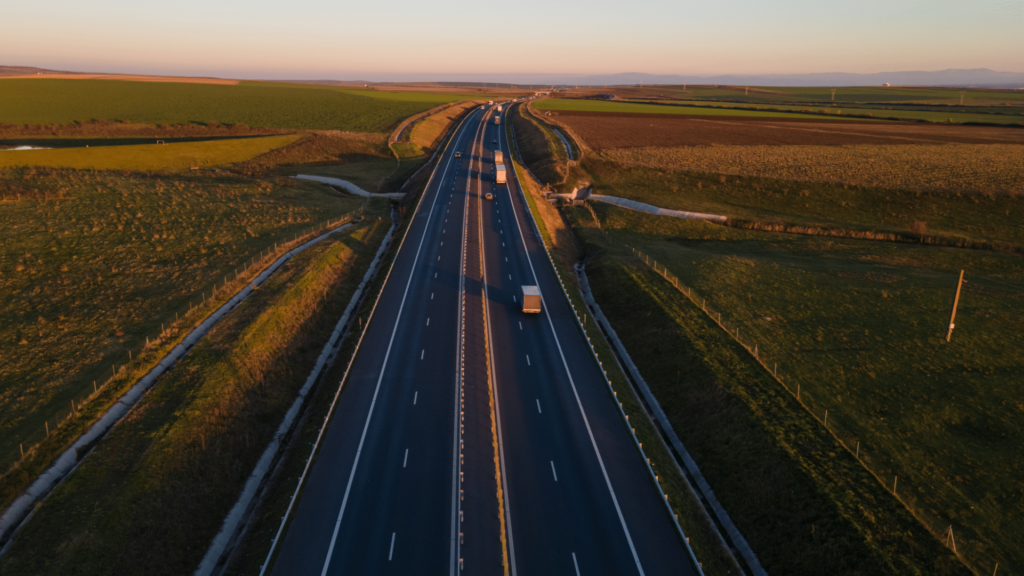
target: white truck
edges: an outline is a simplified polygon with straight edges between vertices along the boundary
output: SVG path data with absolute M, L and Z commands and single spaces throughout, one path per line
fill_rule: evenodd
M 495 117 L 494 115 L 494 123 L 496 126 L 500 124 L 500 116 L 496 115 Z
M 503 164 L 503 152 L 500 150 L 495 150 L 494 153 L 494 163 L 499 165 Z
M 540 313 L 541 311 L 542 302 L 541 293 L 538 286 L 522 286 L 522 293 L 523 313 Z
M 496 164 L 495 169 L 496 167 L 496 180 L 495 180 L 497 184 L 506 184 L 506 174 L 505 167 L 501 164 Z
M 497 107 L 497 110 L 499 113 L 502 112 L 502 105 L 499 104 Z

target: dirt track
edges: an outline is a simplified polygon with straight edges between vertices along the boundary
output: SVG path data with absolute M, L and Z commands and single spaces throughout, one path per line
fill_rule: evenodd
M 918 124 L 833 121 L 812 119 L 754 119 L 713 116 L 704 117 L 661 114 L 615 114 L 584 112 L 551 112 L 557 119 L 571 127 L 587 144 L 596 149 L 732 145 L 755 145 L 766 146 L 804 145 L 821 146 L 920 144 L 958 143 L 967 144 L 1024 144 L 1024 130 L 1015 128 L 928 125 Z

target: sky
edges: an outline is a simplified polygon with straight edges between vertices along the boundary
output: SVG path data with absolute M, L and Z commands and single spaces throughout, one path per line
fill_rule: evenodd
M 332 1 L 320 0 L 176 0 L 172 2 L 140 2 L 136 0 L 10 0 L 0 5 L 0 65 L 20 65 L 62 70 L 275 79 L 398 80 L 499 79 L 518 74 L 608 74 L 624 72 L 695 75 L 836 72 L 862 73 L 957 68 L 986 68 L 1024 73 L 1024 0 L 860 0 L 856 2 L 824 2 L 820 0 L 629 0 L 541 0 L 462 2 L 447 0 Z

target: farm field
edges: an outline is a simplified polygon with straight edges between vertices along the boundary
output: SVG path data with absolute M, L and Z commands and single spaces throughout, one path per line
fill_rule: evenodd
M 1024 224 L 1020 218 L 1024 208 L 1024 198 L 1003 194 L 970 194 L 863 186 L 854 184 L 796 181 L 754 176 L 733 176 L 704 171 L 687 171 L 624 165 L 606 161 L 591 160 L 586 165 L 598 193 L 627 198 L 665 208 L 725 215 L 734 219 L 766 223 L 783 223 L 830 228 L 895 232 L 915 231 L 933 235 L 1024 245 Z
M 0 348 L 18 353 L 7 355 L 0 364 L 0 471 L 5 472 L 19 458 L 19 443 L 31 447 L 68 414 L 70 403 L 93 391 L 93 381 L 105 382 L 114 367 L 128 364 L 130 352 L 136 359 L 161 329 L 210 296 L 211 290 L 263 252 L 309 228 L 357 209 L 363 200 L 343 198 L 326 187 L 291 180 L 255 181 L 233 175 L 189 174 L 160 176 L 38 168 L 3 170 L 6 198 L 0 215 Z M 4 477 L 0 492 L 7 502 L 26 478 Z M 23 195 L 20 201 L 12 201 L 14 191 Z
M 242 81 L 237 85 L 218 85 L 183 83 L 160 83 L 100 80 L 0 79 L 0 124 L 64 125 L 98 119 L 154 125 L 221 124 L 263 128 L 335 130 L 358 132 L 387 132 L 404 118 L 442 103 L 463 99 L 465 95 L 442 93 L 387 92 L 373 90 L 316 85 Z
M 367 219 L 350 230 L 335 235 L 290 260 L 268 282 L 229 315 L 180 362 L 105 439 L 79 469 L 46 500 L 0 562 L 3 574 L 127 573 L 178 574 L 193 572 L 312 368 L 389 227 L 386 201 L 371 204 Z
M 890 106 L 826 102 L 821 108 L 812 108 L 807 105 L 757 104 L 700 101 L 700 103 L 661 104 L 667 106 L 693 107 L 697 110 L 718 109 L 781 111 L 795 113 L 807 113 L 842 116 L 867 117 L 888 120 L 904 120 L 954 124 L 975 123 L 1018 125 L 1024 123 L 1024 111 L 1019 111 L 1022 107 L 955 107 L 919 105 L 894 107 Z M 637 103 L 654 103 L 648 100 L 636 100 Z
M 540 111 L 569 111 L 592 112 L 685 115 L 737 117 L 744 118 L 798 118 L 802 117 L 815 118 L 816 116 L 808 114 L 804 115 L 781 112 L 758 111 L 742 110 L 733 108 L 674 106 L 656 104 L 560 98 L 561 99 L 546 99 L 532 103 L 534 109 Z M 852 119 L 847 121 L 870 122 L 870 120 Z
M 754 176 L 795 182 L 844 183 L 858 186 L 919 191 L 937 191 L 957 193 L 977 193 L 1014 197 L 1024 192 L 1024 145 L 885 145 L 879 146 L 859 145 L 840 147 L 785 146 L 739 146 L 619 149 L 607 154 L 607 158 L 623 164 L 641 165 L 657 169 L 694 171 L 742 176 Z
M 299 134 L 288 135 L 159 144 L 141 144 L 114 146 L 64 148 L 45 150 L 0 151 L 0 168 L 27 166 L 100 170 L 173 171 L 188 170 L 192 167 L 210 167 L 243 162 L 270 151 L 291 144 L 300 138 Z
M 658 85 L 643 88 L 631 87 L 615 87 L 611 89 L 595 89 L 590 91 L 617 93 L 620 97 L 629 99 L 670 98 L 700 100 L 743 101 L 770 103 L 817 104 L 828 105 L 834 100 L 830 87 L 783 87 L 707 85 L 669 86 Z M 858 87 L 836 87 L 834 101 L 841 104 L 886 104 L 946 106 L 960 107 L 960 90 L 964 91 L 964 105 L 969 107 L 986 106 L 1024 106 L 1024 93 L 1012 90 L 951 89 L 947 88 L 862 86 Z
M 630 307 L 612 306 L 613 318 L 645 375 L 694 443 L 696 452 L 718 467 L 728 460 L 703 433 L 718 438 L 729 433 L 701 414 L 718 413 L 715 386 L 724 386 L 740 396 L 752 395 L 751 408 L 771 416 L 777 410 L 764 402 L 773 395 L 799 392 L 803 407 L 791 404 L 787 410 L 813 415 L 820 430 L 826 409 L 829 430 L 872 471 L 877 488 L 890 491 L 898 476 L 898 496 L 938 540 L 948 525 L 954 528 L 959 556 L 979 573 L 990 573 L 996 561 L 1009 574 L 1024 564 L 1017 542 L 1024 533 L 1020 477 L 1024 474 L 1024 461 L 1018 448 L 1024 440 L 1017 386 L 1023 373 L 1024 267 L 1018 255 L 738 230 L 702 222 L 647 215 L 597 203 L 593 205 L 604 232 L 598 233 L 585 209 L 566 209 L 600 271 L 594 284 L 602 305 L 628 300 L 620 290 L 630 290 Z M 716 367 L 731 346 L 694 335 L 707 317 L 666 281 L 650 272 L 631 251 L 638 248 L 688 287 L 747 346 L 758 345 L 759 358 L 777 371 L 782 384 L 767 386 L 738 368 Z M 875 495 L 876 502 L 847 517 L 873 535 L 886 533 L 886 497 Z M 952 293 L 960 269 L 967 278 L 951 343 L 944 340 Z M 798 459 L 808 458 L 811 445 L 774 428 L 770 418 L 766 423 L 768 435 L 783 439 Z M 731 479 L 708 478 L 728 510 Z M 841 510 L 853 505 L 846 487 L 826 488 Z M 789 537 L 809 526 L 775 527 Z M 645 318 L 639 302 L 649 302 L 648 309 L 660 319 Z M 602 273 L 606 278 L 606 300 L 600 299 Z M 759 529 L 739 528 L 756 541 Z M 910 558 L 915 554 L 899 550 L 895 556 Z M 942 573 L 938 564 L 922 573 Z M 887 538 L 867 539 L 884 547 Z M 712 322 L 712 332 L 726 334 Z M 762 376 L 770 371 L 754 364 Z M 683 349 L 665 348 L 673 341 Z
M 852 123 L 844 120 L 806 119 L 704 118 L 664 114 L 643 114 L 562 111 L 552 112 L 551 119 L 567 125 L 592 148 L 601 150 L 623 148 L 643 148 L 685 146 L 718 146 L 741 145 L 776 146 L 794 145 L 809 146 L 888 145 L 959 143 L 968 144 L 1024 144 L 1024 131 L 994 127 L 956 126 L 937 126 L 896 123 Z

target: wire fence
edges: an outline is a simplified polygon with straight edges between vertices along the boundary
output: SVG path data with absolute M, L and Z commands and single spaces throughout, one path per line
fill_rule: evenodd
M 918 486 L 901 483 L 897 471 L 891 462 L 885 462 L 885 456 L 875 458 L 863 444 L 859 436 L 844 426 L 835 409 L 840 402 L 828 404 L 802 388 L 797 377 L 788 374 L 773 355 L 774 351 L 771 346 L 742 333 L 738 322 L 734 322 L 704 296 L 683 282 L 649 255 L 630 246 L 634 255 L 643 263 L 663 278 L 701 310 L 738 344 L 812 416 L 889 492 L 896 498 L 938 539 L 958 556 L 975 564 L 991 565 L 995 560 L 986 554 L 978 554 L 985 557 L 965 558 L 965 546 L 957 550 L 953 533 L 955 529 L 948 520 L 937 516 L 922 499 Z
M 218 308 L 283 254 L 321 231 L 348 223 L 363 213 L 363 206 L 343 216 L 311 226 L 308 230 L 294 233 L 293 239 L 277 243 L 248 258 L 228 274 L 215 280 L 211 288 L 206 288 L 188 302 L 187 309 L 183 307 L 151 337 L 147 336 L 139 347 L 125 350 L 123 360 L 111 362 L 109 375 L 104 379 L 78 384 L 78 391 L 72 392 L 64 405 L 52 410 L 39 427 L 16 438 L 18 445 L 0 458 L 0 468 L 6 475 L 40 452 L 47 453 L 62 449 L 80 435 L 74 431 L 77 427 L 84 431 L 93 420 L 101 415 L 127 389 L 152 369 L 197 325 L 210 313 Z

